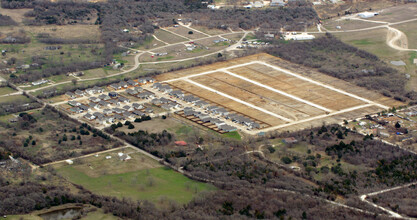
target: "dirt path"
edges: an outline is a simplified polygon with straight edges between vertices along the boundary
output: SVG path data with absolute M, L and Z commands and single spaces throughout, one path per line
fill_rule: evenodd
M 212 36 L 208 34 L 198 30 L 191 27 L 191 23 L 190 23 L 187 25 L 185 25 L 181 22 L 179 22 L 180 25 L 185 27 L 195 32 L 202 34 L 206 36 L 210 37 Z
M 80 156 L 78 157 L 70 158 L 58 161 L 51 162 L 49 163 L 43 164 L 40 166 L 48 166 L 65 162 L 68 160 L 74 160 L 88 157 L 101 154 L 110 152 L 127 148 L 126 146 L 122 146 L 124 147 L 120 147 L 106 150 L 89 154 Z
M 365 202 L 371 205 L 388 213 L 391 217 L 405 219 L 414 219 L 416 218 L 411 218 L 405 217 L 395 212 L 381 206 L 377 205 L 374 203 L 367 200 L 367 197 L 372 196 L 373 196 L 391 191 L 397 190 L 408 187 L 413 185 L 417 185 L 417 182 L 413 182 L 415 183 L 411 183 L 401 186 L 394 187 L 392 188 L 386 189 L 371 193 L 362 195 L 359 197 L 361 201 Z
M 189 41 L 191 41 L 191 39 L 189 38 L 176 33 L 165 28 L 161 28 L 161 29 L 170 33 L 179 37 L 187 39 Z
M 152 35 L 155 39 L 167 45 L 168 45 L 170 44 L 158 38 L 154 35 Z
M 188 41 L 183 41 L 185 42 L 180 42 L 172 44 L 169 44 L 155 48 L 146 51 L 136 50 L 138 49 L 129 48 L 127 49 L 135 50 L 140 52 L 135 57 L 135 63 L 132 68 L 129 69 L 118 73 L 108 75 L 104 77 L 97 77 L 78 80 L 78 82 L 97 80 L 105 78 L 108 78 L 116 76 L 125 74 L 133 71 L 137 69 L 140 65 L 145 64 L 153 64 L 164 63 L 181 62 L 196 59 L 197 59 L 209 56 L 216 54 L 224 50 L 226 50 L 224 49 L 207 54 L 199 56 L 182 59 L 172 60 L 167 61 L 145 62 L 139 62 L 139 57 L 146 53 L 152 53 L 151 51 L 166 47 L 181 44 Z M 65 81 L 57 83 L 56 83 L 46 86 L 30 90 L 25 91 L 27 92 L 35 92 L 41 90 L 59 85 L 65 84 L 72 83 L 72 81 Z M 246 34 L 252 32 L 250 31 L 245 31 L 243 32 L 238 32 L 240 33 L 244 33 L 244 36 L 235 44 L 227 48 L 226 49 L 227 51 L 235 49 L 242 40 L 246 35 Z M 197 39 L 194 40 L 200 40 L 210 38 L 215 36 L 209 36 L 201 38 Z M 229 35 L 227 34 L 222 34 L 220 35 L 216 35 L 216 36 L 220 37 L 224 37 L 221 35 Z
M 407 37 L 404 33 L 397 29 L 388 26 L 388 31 L 386 39 L 387 45 L 394 49 L 402 51 L 413 51 L 416 49 L 408 49 L 408 41 Z

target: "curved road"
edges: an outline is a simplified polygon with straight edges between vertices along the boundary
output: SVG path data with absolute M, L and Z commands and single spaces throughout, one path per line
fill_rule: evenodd
M 176 45 L 183 44 L 190 41 L 185 41 L 172 44 L 169 44 L 162 46 L 150 49 L 145 51 L 129 48 L 128 49 L 134 50 L 140 52 L 135 55 L 135 63 L 133 67 L 127 70 L 117 73 L 102 77 L 97 77 L 77 80 L 79 82 L 97 80 L 105 78 L 108 78 L 116 76 L 125 74 L 136 70 L 140 65 L 147 64 L 170 63 L 181 62 L 190 60 L 197 59 L 213 55 L 225 50 L 228 51 L 236 49 L 238 45 L 240 45 L 242 41 L 246 36 L 247 34 L 253 31 L 241 31 L 243 32 L 225 33 L 227 34 L 215 35 L 201 38 L 197 39 L 194 39 L 194 41 L 206 39 L 214 37 L 222 37 L 225 35 L 240 33 L 244 34 L 240 40 L 234 44 L 227 48 L 222 49 L 211 53 L 193 57 L 181 59 L 165 61 L 145 62 L 139 62 L 139 57 L 148 52 L 152 53 L 152 51 L 163 48 Z M 59 85 L 65 84 L 72 83 L 72 81 L 64 81 L 62 82 L 56 83 L 42 87 L 30 90 L 26 90 L 26 92 L 34 92 Z M 123 47 L 126 48 L 128 47 Z

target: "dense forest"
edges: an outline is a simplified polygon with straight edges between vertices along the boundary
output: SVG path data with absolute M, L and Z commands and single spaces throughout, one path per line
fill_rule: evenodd
M 120 52 L 120 48 L 116 47 L 118 42 L 142 42 L 160 26 L 169 26 L 175 23 L 172 21 L 180 14 L 185 18 L 198 24 L 206 26 L 210 28 L 239 28 L 248 29 L 260 26 L 275 28 L 285 27 L 289 29 L 299 30 L 307 25 L 311 24 L 317 20 L 317 15 L 310 5 L 303 3 L 295 3 L 284 9 L 279 8 L 264 10 L 219 10 L 213 11 L 209 9 L 200 1 L 166 0 L 144 0 L 140 1 L 126 0 L 111 0 L 104 3 L 85 3 L 61 1 L 57 2 L 24 0 L 2 0 L 2 7 L 11 9 L 18 8 L 33 8 L 33 11 L 26 13 L 27 18 L 25 22 L 28 25 L 33 25 L 89 23 L 94 23 L 101 26 L 102 36 L 102 41 L 106 46 L 106 52 L 105 56 L 107 60 L 111 59 L 114 53 Z M 125 33 L 121 31 L 124 27 L 139 30 L 139 34 Z

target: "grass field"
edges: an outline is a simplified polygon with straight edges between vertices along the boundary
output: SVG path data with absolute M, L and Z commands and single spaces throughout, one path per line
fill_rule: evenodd
M 135 49 L 143 50 L 147 49 L 146 50 L 162 46 L 166 45 L 166 44 L 162 42 L 157 40 L 153 37 L 150 38 L 143 42 L 143 44 L 139 45 L 136 46 Z
M 186 27 L 182 26 L 177 26 L 179 27 L 170 27 L 166 28 L 166 29 L 182 36 L 189 39 L 196 39 L 206 37 L 208 36 L 201 33 L 194 31 Z M 193 34 L 189 34 L 190 30 Z
M 231 138 L 233 139 L 240 140 L 242 139 L 240 135 L 237 131 L 232 131 L 234 132 L 229 132 L 221 135 L 224 137 Z
M 170 33 L 167 31 L 160 29 L 158 30 L 156 30 L 154 34 L 157 38 L 165 42 L 170 43 L 176 43 L 184 41 L 187 41 L 187 39 Z
M 408 42 L 408 48 L 413 49 L 417 49 L 417 21 L 412 21 L 414 22 L 408 22 L 403 24 L 391 26 L 401 31 L 407 36 Z
M 8 96 L 0 97 L 0 104 L 11 102 L 19 101 L 20 102 L 32 102 L 31 99 L 30 99 L 23 95 L 10 95 L 12 96 Z
M 222 34 L 229 33 L 231 32 L 227 30 L 217 29 L 210 29 L 206 27 L 202 26 L 192 26 L 192 28 L 193 28 L 207 34 L 212 35 L 217 35 Z
M 13 89 L 13 88 L 5 86 L 6 87 L 0 87 L 0 95 L 3 95 L 15 92 L 17 91 Z
M 415 18 L 415 12 L 417 8 L 417 4 L 403 4 L 398 6 L 387 8 L 386 8 L 379 13 L 379 15 L 371 18 L 368 19 L 370 20 L 382 21 L 391 22 L 397 22 Z
M 131 153 L 132 160 L 124 162 L 120 161 L 116 154 L 111 154 L 112 158 L 108 160 L 104 159 L 105 155 L 100 155 L 98 158 L 92 157 L 83 162 L 75 161 L 74 165 L 62 165 L 57 167 L 58 173 L 62 175 L 71 182 L 82 185 L 93 192 L 102 195 L 115 196 L 119 198 L 126 197 L 137 200 L 149 200 L 153 202 L 159 202 L 162 200 L 173 200 L 183 204 L 189 202 L 197 193 L 209 190 L 214 190 L 214 187 L 208 184 L 193 181 L 178 173 L 168 168 L 162 166 L 158 163 L 138 153 Z

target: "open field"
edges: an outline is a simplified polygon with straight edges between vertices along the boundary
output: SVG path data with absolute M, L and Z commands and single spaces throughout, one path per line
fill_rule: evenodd
M 245 105 L 230 99 L 220 96 L 216 95 L 216 93 L 209 91 L 203 89 L 190 83 L 183 81 L 176 81 L 169 83 L 172 85 L 186 92 L 200 97 L 210 102 L 215 105 L 224 107 L 230 110 L 239 110 L 237 109 L 244 110 L 245 115 L 267 125 L 280 124 L 284 123 L 284 121 L 278 118 L 271 116 L 260 111 L 256 109 L 248 108 Z
M 18 32 L 19 30 L 23 30 L 29 33 L 33 36 L 40 34 L 49 34 L 49 36 L 57 38 L 72 39 L 85 39 L 96 40 L 100 39 L 101 34 L 98 25 L 49 25 L 45 26 L 21 26 L 23 27 L 6 26 L 0 27 L 0 29 L 3 33 Z
M 341 20 L 336 20 L 332 19 L 330 20 L 326 20 L 324 21 L 322 26 L 326 29 L 332 31 L 334 31 L 339 30 L 337 31 L 351 30 L 364 28 L 373 27 L 381 25 L 380 23 L 374 23 L 358 20 L 349 20 L 345 19 Z M 336 27 L 340 25 L 341 29 L 337 29 Z M 317 29 L 313 30 L 316 31 L 317 31 Z
M 187 39 L 173 34 L 161 29 L 157 30 L 156 30 L 154 34 L 157 38 L 165 42 L 170 43 L 176 43 L 180 42 L 187 41 Z
M 277 93 L 274 93 L 266 89 L 232 76 L 229 76 L 219 72 L 208 75 L 192 78 L 192 80 L 205 85 L 210 85 L 210 87 L 245 101 L 261 107 L 267 110 L 283 116 L 287 118 L 297 120 L 306 118 L 312 116 L 322 114 L 325 112 L 318 109 L 313 108 L 297 101 Z M 239 111 L 244 111 L 243 109 Z
M 149 133 L 160 133 L 164 130 L 166 130 L 173 133 L 178 134 L 182 133 L 183 127 L 187 125 L 181 123 L 177 120 L 171 117 L 169 117 L 165 119 L 158 118 L 154 118 L 151 120 L 147 121 L 143 121 L 139 123 L 135 122 L 131 122 L 137 129 L 133 129 L 133 130 L 127 128 L 127 126 L 123 126 L 123 127 L 118 129 L 118 131 L 122 131 L 126 133 L 132 132 L 138 130 L 138 129 L 143 130 L 148 132 Z
M 20 23 L 25 19 L 24 15 L 25 13 L 34 10 L 32 9 L 5 9 L 0 7 L 0 14 L 9 16 L 15 21 L 19 23 Z
M 94 157 L 85 158 L 80 161 L 74 161 L 74 165 L 57 165 L 56 168 L 58 172 L 71 182 L 82 185 L 93 192 L 102 195 L 115 196 L 119 198 L 125 197 L 140 200 L 149 200 L 153 202 L 160 202 L 164 200 L 173 200 L 183 204 L 189 202 L 197 193 L 208 190 L 214 190 L 214 187 L 208 184 L 200 183 L 193 181 L 178 173 L 168 168 L 163 167 L 158 163 L 143 155 L 138 153 L 128 153 L 133 159 L 126 161 L 121 161 L 116 153 L 110 153 Z M 113 156 L 109 159 L 105 159 L 106 156 Z
M 319 17 L 324 19 L 330 16 L 330 17 L 334 17 L 340 15 L 342 15 L 344 12 L 349 10 L 353 12 L 358 11 L 360 12 L 369 10 L 371 7 L 373 11 L 376 11 L 390 7 L 395 6 L 396 2 L 395 1 L 387 0 L 380 0 L 374 1 L 362 0 L 360 1 L 345 1 L 342 3 L 340 2 L 336 4 L 333 4 L 329 2 L 325 4 L 317 5 L 313 6 L 317 13 L 318 13 Z
M 23 103 L 26 102 L 31 102 L 31 100 L 25 96 L 23 95 L 10 95 L 12 96 L 8 96 L 0 97 L 0 104 L 2 104 L 10 102 L 14 102 L 18 101 Z
M 408 44 L 408 48 L 413 49 L 417 49 L 417 21 L 413 21 L 415 22 L 409 22 L 402 24 L 396 25 L 391 26 L 401 31 L 407 36 Z
M 264 54 L 259 54 L 228 61 L 164 74 L 157 76 L 157 80 L 168 83 L 181 90 L 199 97 L 213 104 L 226 108 L 229 112 L 243 114 L 267 126 L 259 131 L 268 131 L 276 129 L 300 129 L 312 126 L 319 126 L 323 123 L 339 123 L 345 119 L 353 119 L 367 114 L 376 113 L 393 106 L 403 104 L 384 96 L 350 84 L 344 81 L 287 62 L 275 57 Z
M 180 35 L 186 38 L 192 39 L 196 39 L 206 37 L 208 36 L 201 33 L 194 31 L 186 27 L 182 26 L 177 26 L 179 27 L 171 27 L 165 28 L 168 30 L 175 33 Z M 189 34 L 189 31 L 192 31 L 193 33 L 194 34 Z
M 222 45 L 208 44 L 209 47 L 205 47 L 207 46 L 199 43 L 194 46 L 196 46 L 193 50 L 189 51 L 184 44 L 177 44 L 157 49 L 151 51 L 154 53 L 167 53 L 167 55 L 161 56 L 157 56 L 151 57 L 151 53 L 146 53 L 139 57 L 139 62 L 153 62 L 158 61 L 175 60 L 195 57 L 211 53 L 227 48 L 229 44 L 226 42 L 222 42 Z
M 371 18 L 368 19 L 370 20 L 382 21 L 391 22 L 397 22 L 416 18 L 415 13 L 417 9 L 417 4 L 403 4 L 403 5 L 387 8 L 381 10 L 379 15 Z
M 144 50 L 150 49 L 163 46 L 166 45 L 166 44 L 158 40 L 157 40 L 153 37 L 151 37 L 151 38 L 145 41 L 144 42 L 143 44 L 139 45 L 138 44 L 135 48 L 134 46 L 135 49 Z
M 10 87 L 4 86 L 6 87 L 0 87 L 0 95 L 4 95 L 15 92 L 17 91 L 15 90 Z
M 202 26 L 192 25 L 191 28 L 195 29 L 207 34 L 212 35 L 217 35 L 222 34 L 229 33 L 231 32 L 227 30 L 217 29 L 212 29 Z

